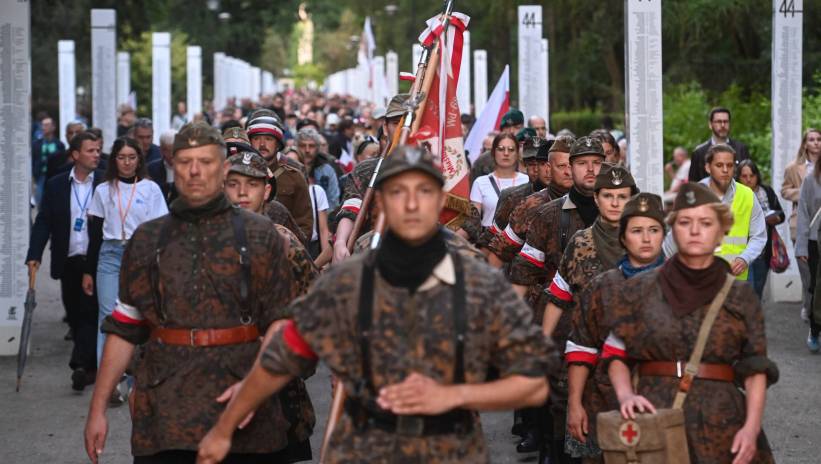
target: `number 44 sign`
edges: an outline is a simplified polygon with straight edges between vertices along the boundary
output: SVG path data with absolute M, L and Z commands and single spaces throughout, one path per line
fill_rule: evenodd
M 781 0 L 780 6 L 778 8 L 778 12 L 782 14 L 785 17 L 789 16 L 793 17 L 797 14 L 801 15 L 802 11 L 801 9 L 797 9 L 795 4 L 795 0 Z

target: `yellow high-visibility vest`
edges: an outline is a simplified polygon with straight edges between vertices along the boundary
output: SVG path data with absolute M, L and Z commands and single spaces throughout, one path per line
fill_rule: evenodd
M 738 182 L 735 182 L 735 193 L 731 207 L 734 219 L 734 225 L 722 241 L 722 243 L 716 252 L 716 255 L 726 260 L 731 265 L 745 250 L 748 244 L 752 211 L 754 204 L 754 192 L 748 187 Z M 739 280 L 746 281 L 748 277 L 749 265 L 753 263 L 748 263 L 748 269 L 736 277 Z

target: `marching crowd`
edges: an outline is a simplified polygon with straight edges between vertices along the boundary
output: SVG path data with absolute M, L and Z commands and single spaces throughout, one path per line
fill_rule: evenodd
M 126 403 L 131 410 L 133 462 L 298 462 L 312 459 L 310 441 L 317 421 L 304 383 L 322 360 L 347 395 L 325 462 L 482 462 L 488 459 L 477 411 L 514 409 L 511 433 L 520 436 L 517 452 L 540 452 L 539 463 L 603 462 L 603 456 L 635 445 L 631 440 L 600 440 L 610 432 L 597 429 L 597 414 L 619 409 L 622 419 L 670 407 L 683 411 L 686 447 L 692 463 L 774 462 L 761 425 L 767 387 L 778 380 L 778 368 L 768 357 L 761 300 L 769 270 L 784 271 L 786 246 L 774 227 L 788 218 L 742 142 L 730 138 L 731 110 L 717 107 L 707 115 L 711 138 L 691 151 L 678 146 L 666 170 L 671 188 L 662 196 L 640 191 L 626 161 L 625 140 L 621 131 L 598 129 L 589 134 L 549 133 L 544 118 L 511 110 L 501 118 L 499 132 L 489 133 L 471 169 L 470 212 L 444 227 L 438 213 L 449 203 L 443 176 L 430 154 L 413 146 L 390 147 L 408 105 L 408 94 L 396 95 L 384 109 L 346 97 L 305 90 L 230 103 L 221 111 L 204 111 L 188 122 L 183 106 L 175 117 L 177 129 L 155 136 L 152 122 L 121 106 L 117 140 L 104 142 L 101 132 L 78 121 L 66 126 L 67 148 L 59 140 L 53 120 L 45 115 L 36 122 L 32 159 L 36 215 L 26 264 L 36 273 L 50 240 L 52 278 L 59 280 L 73 347 L 70 363 L 72 389 L 94 386 L 84 442 L 91 461 L 101 460 L 107 432 L 106 408 Z M 807 348 L 819 352 L 821 305 L 812 299 L 817 274 L 821 171 L 812 169 L 821 151 L 821 131 L 807 129 L 795 160 L 787 167 L 780 196 L 793 204 L 790 226 L 804 292 L 802 316 L 810 325 Z M 463 115 L 463 132 L 468 133 L 473 118 Z M 371 250 L 371 237 L 381 232 L 379 247 Z

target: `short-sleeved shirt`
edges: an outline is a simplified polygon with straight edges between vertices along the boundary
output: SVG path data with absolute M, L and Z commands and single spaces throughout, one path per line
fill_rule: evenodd
M 114 182 L 106 181 L 99 185 L 95 192 L 88 211 L 89 215 L 104 219 L 103 224 L 103 240 L 129 240 L 140 224 L 168 214 L 166 203 L 160 188 L 155 182 L 147 179 L 142 179 L 135 183 Z M 126 216 L 123 228 L 122 216 Z
M 313 227 L 311 239 L 312 242 L 319 239 L 319 225 L 318 216 L 320 212 L 327 212 L 329 209 L 329 203 L 324 189 L 318 185 L 314 184 L 309 186 L 309 193 L 311 200 L 311 205 L 313 213 Z
M 525 174 L 517 172 L 514 178 L 500 178 L 494 175 L 493 173 L 478 177 L 474 182 L 470 194 L 470 201 L 482 204 L 482 220 L 481 222 L 483 227 L 490 227 L 493 223 L 496 207 L 499 200 L 499 195 L 496 191 L 491 182 L 492 178 L 500 192 L 508 188 L 523 184 L 529 182 L 529 177 Z

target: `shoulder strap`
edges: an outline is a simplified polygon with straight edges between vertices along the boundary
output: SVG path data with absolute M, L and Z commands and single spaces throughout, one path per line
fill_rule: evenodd
M 492 174 L 488 174 L 488 178 L 490 183 L 494 190 L 497 196 L 497 198 L 500 197 L 501 193 L 500 189 L 495 180 Z
M 241 320 L 243 324 L 251 323 L 252 313 L 250 306 L 251 272 L 250 254 L 248 248 L 247 234 L 244 221 L 241 216 L 239 208 L 234 207 L 231 217 L 232 226 L 234 234 L 234 242 L 236 250 L 239 255 L 239 261 L 242 268 L 242 278 L 240 284 L 240 295 L 242 308 L 240 308 Z
M 273 173 L 273 177 L 275 178 L 279 178 L 285 171 L 286 170 L 285 167 L 281 166 L 279 166 Z
M 456 279 L 452 297 L 455 344 L 455 358 L 454 379 L 453 381 L 455 385 L 465 383 L 464 364 L 464 343 L 467 330 L 466 299 L 466 291 L 464 269 L 462 258 L 457 251 L 453 250 L 449 252 L 454 265 Z
M 162 222 L 155 246 L 155 254 L 154 258 L 149 264 L 149 278 L 152 289 L 152 294 L 160 323 L 164 323 L 166 319 L 166 315 L 164 311 L 163 300 L 161 284 L 159 278 L 159 274 L 161 254 L 167 244 L 170 237 L 170 231 L 173 220 L 173 216 L 168 214 Z
M 681 409 L 683 405 L 694 378 L 696 377 L 706 344 L 707 340 L 719 311 L 723 305 L 735 279 L 732 275 L 727 274 L 725 282 L 722 288 L 714 298 L 702 322 L 693 352 L 686 366 L 681 380 L 679 384 L 679 390 L 676 395 L 673 406 L 674 409 Z
M 365 388 L 369 389 L 372 394 L 376 393 L 371 382 L 371 366 L 369 348 L 369 340 L 373 314 L 374 282 L 375 263 L 373 258 L 373 252 L 369 252 L 369 256 L 364 259 L 364 263 L 360 280 L 359 301 L 357 318 L 361 363 L 362 377 L 357 387 L 360 391 L 357 395 L 361 397 L 361 390 Z
M 563 254 L 567 245 L 569 232 L 570 222 L 570 212 L 562 207 L 561 206 L 560 213 L 560 228 L 561 236 L 560 241 L 561 247 L 561 251 Z

